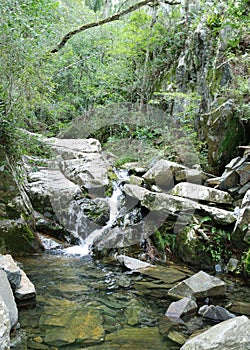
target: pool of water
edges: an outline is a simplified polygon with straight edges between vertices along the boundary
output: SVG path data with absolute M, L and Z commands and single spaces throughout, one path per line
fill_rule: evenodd
M 161 336 L 159 329 L 159 322 L 171 301 L 166 299 L 143 294 L 140 290 L 136 289 L 135 284 L 139 285 L 143 278 L 139 273 L 133 273 L 126 271 L 114 262 L 102 262 L 94 260 L 91 256 L 80 257 L 48 254 L 18 258 L 23 268 L 36 287 L 37 293 L 36 307 L 20 309 L 19 318 L 21 329 L 20 338 L 12 348 L 14 350 L 23 350 L 28 343 L 28 349 L 37 349 L 48 350 L 64 349 L 68 350 L 75 349 L 114 349 L 159 350 L 163 349 L 176 350 L 181 347 Z

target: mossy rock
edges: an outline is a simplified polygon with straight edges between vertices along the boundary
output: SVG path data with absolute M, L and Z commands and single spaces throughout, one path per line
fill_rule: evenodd
M 198 238 L 195 231 L 192 227 L 186 226 L 182 231 L 177 234 L 176 241 L 176 250 L 179 257 L 184 262 L 193 266 L 208 267 L 212 266 L 212 261 L 210 255 L 204 251 L 204 244 Z
M 24 219 L 21 218 L 17 220 L 0 220 L 0 253 L 3 254 L 10 253 L 16 255 L 26 253 L 30 253 L 41 252 L 42 250 L 41 246 L 38 239 L 29 227 Z

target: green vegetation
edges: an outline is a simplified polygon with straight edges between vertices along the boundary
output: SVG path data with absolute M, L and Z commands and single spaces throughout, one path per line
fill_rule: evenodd
M 250 6 L 249 0 L 231 1 L 214 1 L 213 6 L 205 0 L 188 4 L 163 5 L 163 1 L 143 1 L 144 5 L 102 25 L 98 22 L 139 4 L 140 0 L 116 1 L 88 0 L 24 0 L 20 1 L 1 0 L 0 11 L 0 138 L 1 168 L 6 170 L 7 161 L 2 155 L 6 154 L 16 161 L 24 154 L 42 156 L 50 154 L 40 141 L 28 133 L 20 132 L 21 128 L 47 136 L 64 135 L 68 137 L 97 137 L 106 150 L 113 152 L 117 155 L 116 167 L 135 160 L 149 163 L 153 159 L 165 158 L 191 165 L 200 163 L 204 167 L 210 162 L 209 153 L 220 152 L 219 161 L 231 156 L 234 150 L 240 143 L 249 142 L 250 103 L 249 96 L 250 62 L 249 50 Z M 215 262 L 230 257 L 230 235 L 221 228 L 209 228 L 210 239 L 204 249 Z M 160 248 L 174 250 L 175 236 L 162 231 L 154 233 Z M 65 36 L 86 23 L 96 24 L 83 31 L 76 30 L 62 46 L 58 46 Z M 221 134 L 225 127 L 220 143 L 213 148 L 209 142 L 214 143 L 214 133 Z M 223 107 L 228 100 L 233 107 L 230 115 Z M 111 196 L 111 188 L 107 188 L 107 194 Z

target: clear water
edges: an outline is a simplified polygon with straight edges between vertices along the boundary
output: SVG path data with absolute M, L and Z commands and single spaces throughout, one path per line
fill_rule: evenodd
M 81 257 L 66 255 L 44 254 L 37 256 L 18 259 L 31 280 L 35 284 L 37 292 L 37 303 L 35 308 L 21 309 L 19 316 L 21 327 L 25 332 L 32 350 L 32 341 L 39 340 L 43 346 L 46 332 L 41 325 L 41 320 L 46 316 L 52 320 L 51 310 L 63 308 L 63 314 L 73 311 L 66 304 L 71 302 L 83 311 L 98 312 L 99 318 L 98 322 L 104 329 L 104 340 L 99 343 L 88 343 L 81 345 L 70 344 L 62 346 L 47 346 L 48 350 L 63 349 L 80 349 L 84 348 L 93 349 L 128 349 L 159 350 L 164 349 L 175 350 L 181 348 L 170 341 L 165 339 L 159 334 L 158 323 L 169 305 L 169 301 L 144 295 L 133 287 L 134 282 L 139 281 L 143 278 L 138 274 L 132 274 L 123 270 L 120 266 L 108 262 L 105 264 L 94 260 L 89 256 Z M 120 331 L 128 332 L 121 344 L 116 344 L 116 340 L 110 343 L 105 340 Z M 138 345 L 138 334 L 142 329 L 152 333 L 150 339 L 142 339 Z M 13 347 L 12 350 L 20 350 L 26 348 Z M 25 345 L 26 340 L 20 342 Z M 58 326 L 54 325 L 55 331 Z

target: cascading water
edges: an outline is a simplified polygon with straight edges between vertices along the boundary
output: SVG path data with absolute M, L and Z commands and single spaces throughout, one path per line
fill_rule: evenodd
M 78 241 L 78 245 L 71 246 L 64 248 L 58 247 L 54 242 L 50 242 L 49 238 L 43 238 L 42 242 L 44 245 L 45 249 L 51 249 L 55 250 L 59 253 L 67 255 L 84 256 L 90 254 L 93 243 L 105 233 L 109 231 L 116 223 L 120 210 L 119 206 L 121 198 L 123 197 L 123 193 L 121 187 L 124 182 L 128 179 L 128 170 L 121 170 L 113 169 L 118 179 L 113 181 L 113 190 L 111 198 L 106 198 L 109 206 L 109 219 L 106 224 L 107 225 L 102 226 L 93 224 L 89 225 L 90 220 L 84 215 L 84 211 L 75 200 L 71 201 L 69 205 L 68 212 L 68 221 L 69 221 L 68 225 L 72 234 Z M 90 230 L 89 226 L 93 228 L 91 232 L 88 231 Z

